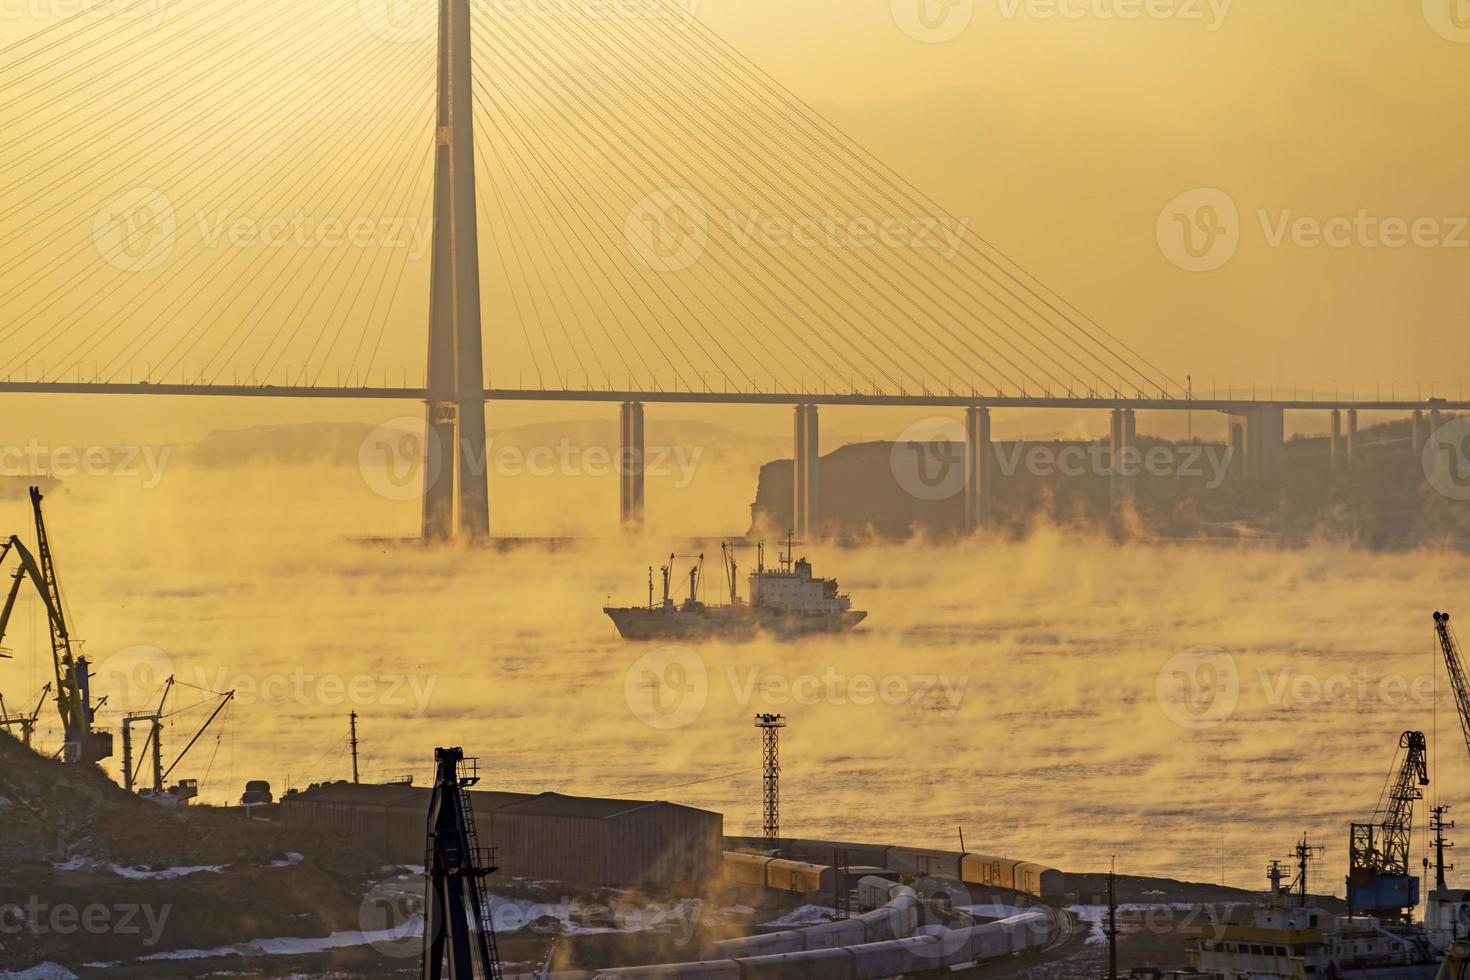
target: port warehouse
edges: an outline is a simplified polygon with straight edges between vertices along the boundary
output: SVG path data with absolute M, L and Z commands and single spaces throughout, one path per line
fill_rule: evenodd
M 566 796 L 554 793 L 529 794 L 470 790 L 470 798 L 481 841 L 496 848 L 496 864 L 504 875 L 597 886 L 659 885 L 671 888 L 696 887 L 716 876 L 722 867 L 723 815 L 663 801 L 631 801 Z M 320 785 L 283 797 L 279 808 L 285 824 L 342 834 L 362 842 L 389 863 L 424 864 L 426 824 L 431 790 L 404 784 L 370 785 L 340 782 Z
M 724 837 L 722 814 L 671 803 L 470 790 L 469 794 L 482 840 L 496 847 L 496 864 L 506 875 L 596 886 L 646 885 L 676 889 L 700 886 L 718 877 L 730 883 L 806 895 L 832 895 L 835 854 L 846 851 L 850 869 L 848 887 L 866 875 L 887 874 L 954 880 L 979 889 L 1013 892 L 1043 900 L 1057 900 L 1065 893 L 1065 877 L 1060 871 L 1031 862 L 973 853 L 813 839 L 782 839 L 776 847 L 762 837 Z M 288 794 L 279 804 L 284 823 L 345 835 L 365 844 L 386 862 L 422 865 L 430 789 L 403 784 L 373 785 L 335 782 Z

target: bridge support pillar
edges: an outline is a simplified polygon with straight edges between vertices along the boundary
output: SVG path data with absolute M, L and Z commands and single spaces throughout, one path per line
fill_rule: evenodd
M 1421 453 L 1427 440 L 1428 433 L 1425 427 L 1426 419 L 1423 410 L 1414 410 L 1411 421 L 1411 443 L 1414 453 Z
M 1113 509 L 1120 509 L 1133 501 L 1136 491 L 1136 478 L 1140 465 L 1140 460 L 1136 445 L 1136 416 L 1133 410 L 1115 409 L 1111 415 L 1109 460 L 1110 498 Z
M 435 140 L 433 230 L 430 274 L 427 436 L 422 536 L 432 542 L 452 538 L 457 497 L 460 535 L 472 540 L 489 538 L 488 474 L 475 183 L 470 0 L 445 0 L 440 3 L 437 124 Z
M 819 462 L 818 410 L 816 405 L 795 405 L 792 533 L 798 536 L 807 536 L 813 531 L 817 517 L 818 479 Z
M 994 457 L 989 409 L 982 406 L 969 406 L 966 411 L 965 500 L 965 531 L 971 532 L 990 525 L 992 516 L 993 472 Z
M 1347 412 L 1346 457 L 1349 461 L 1356 460 L 1358 453 L 1358 411 L 1350 408 Z
M 1440 409 L 1436 408 L 1431 410 L 1430 415 L 1429 429 L 1426 435 L 1426 439 L 1438 431 L 1442 423 L 1442 413 Z
M 1246 424 L 1243 418 L 1235 414 L 1228 414 L 1227 419 L 1227 439 L 1230 456 L 1228 472 L 1232 478 L 1243 479 L 1246 473 Z
M 1330 457 L 1333 467 L 1341 466 L 1345 458 L 1345 447 L 1342 422 L 1342 410 L 1334 409 L 1331 413 Z
M 1231 414 L 1229 421 L 1233 454 L 1232 468 L 1241 478 L 1255 481 L 1281 479 L 1284 475 L 1284 452 L 1285 442 L 1284 409 L 1275 405 L 1262 405 Z
M 620 525 L 625 530 L 638 530 L 643 526 L 645 510 L 644 503 L 645 479 L 645 440 L 644 405 L 640 402 L 624 402 L 620 410 L 620 438 L 617 462 L 620 479 Z

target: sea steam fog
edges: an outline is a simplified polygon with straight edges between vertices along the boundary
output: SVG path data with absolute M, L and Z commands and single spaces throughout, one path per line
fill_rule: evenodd
M 284 474 L 242 469 L 174 473 L 153 489 L 109 480 L 55 490 L 46 502 L 74 631 L 96 666 L 103 725 L 116 730 L 121 712 L 151 706 L 166 675 L 181 682 L 164 746 L 171 759 L 214 703 L 204 690 L 237 690 L 236 701 L 173 775 L 201 778 L 206 801 L 234 801 L 248 778 L 268 778 L 276 791 L 349 775 L 348 712 L 358 712 L 365 780 L 425 775 L 434 745 L 455 744 L 480 757 L 487 788 L 661 798 L 725 812 L 727 833 L 759 830 L 758 742 L 751 715 L 778 710 L 791 721 L 783 739 L 783 832 L 956 847 L 961 826 L 968 847 L 1045 861 L 1069 870 L 1099 870 L 1115 852 L 1126 871 L 1249 885 L 1304 832 L 1327 845 L 1328 880 L 1341 879 L 1348 820 L 1369 818 L 1403 730 L 1428 732 L 1433 760 L 1428 795 L 1454 805 L 1470 799 L 1470 766 L 1433 643 L 1432 610 L 1470 611 L 1470 559 L 1448 550 L 1381 555 L 1324 544 L 1303 550 L 1126 543 L 1078 532 L 1041 528 L 1023 540 L 805 548 L 820 573 L 837 575 L 869 617 L 857 635 L 789 644 L 630 646 L 617 640 L 601 605 L 644 601 L 648 565 L 670 550 L 670 537 L 447 552 L 359 539 L 389 526 L 407 534 L 418 512 L 365 493 L 357 474 L 333 468 Z M 6 641 L 16 658 L 0 662 L 0 688 L 10 705 L 31 704 L 51 669 L 38 602 L 23 597 Z M 23 493 L 8 493 L 0 509 L 4 530 L 31 536 Z M 714 600 L 726 589 L 717 556 L 710 556 L 704 590 Z M 39 738 L 57 744 L 54 710 L 45 708 Z

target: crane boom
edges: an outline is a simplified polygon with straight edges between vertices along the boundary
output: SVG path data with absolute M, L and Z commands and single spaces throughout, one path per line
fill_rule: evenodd
M 86 657 L 74 657 L 52 553 L 42 513 L 42 495 L 38 487 L 30 487 L 30 495 L 37 534 L 37 550 L 35 556 L 12 534 L 0 549 L 0 561 L 14 550 L 20 563 L 0 615 L 0 638 L 5 634 L 22 578 L 28 578 L 35 585 L 46 609 L 53 656 L 56 702 L 65 735 L 63 757 L 68 761 L 95 762 L 112 755 L 111 736 L 104 732 L 95 732 L 92 727 L 94 706 L 91 701 L 89 667 Z
M 1467 681 L 1465 670 L 1450 623 L 1450 613 L 1434 612 L 1435 626 L 1457 707 L 1460 724 L 1467 748 L 1470 753 L 1470 685 Z
M 1413 802 L 1423 798 L 1422 787 L 1428 785 L 1426 738 L 1422 732 L 1411 731 L 1402 733 L 1400 747 L 1407 750 L 1390 794 L 1382 825 L 1383 831 L 1383 870 L 1397 874 L 1409 874 L 1409 852 L 1412 823 Z
M 163 775 L 164 781 L 168 777 L 204 733 L 224 709 L 234 698 L 236 691 L 232 690 L 221 696 L 221 700 L 215 709 Z

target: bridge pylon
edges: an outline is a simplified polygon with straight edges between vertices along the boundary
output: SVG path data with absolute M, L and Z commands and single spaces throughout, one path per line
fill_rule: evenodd
M 423 537 L 430 541 L 446 541 L 458 535 L 474 541 L 489 536 L 488 482 L 474 154 L 471 29 L 471 0 L 440 0 L 437 123 L 435 132 L 434 225 L 431 267 L 427 391 L 427 435 L 431 457 L 437 452 L 438 466 L 424 466 Z

